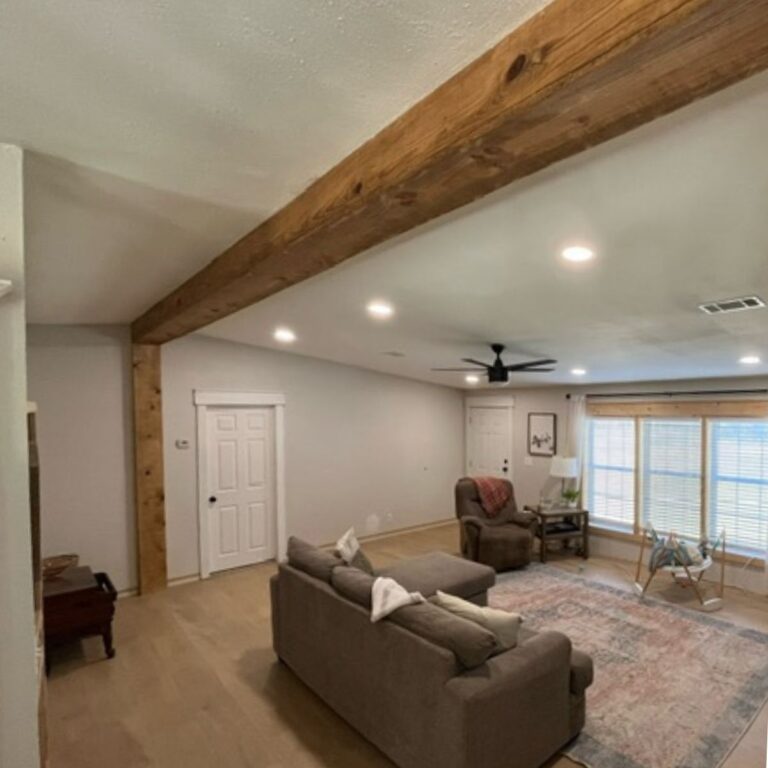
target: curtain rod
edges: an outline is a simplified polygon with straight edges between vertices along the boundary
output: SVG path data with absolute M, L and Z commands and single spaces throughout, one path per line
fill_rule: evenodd
M 602 399 L 617 398 L 640 397 L 665 397 L 688 396 L 700 396 L 705 395 L 712 396 L 768 394 L 768 389 L 764 388 L 758 389 L 743 389 L 709 390 L 671 391 L 641 392 L 605 393 L 587 393 L 586 398 Z M 569 392 L 565 397 L 568 399 L 572 398 Z

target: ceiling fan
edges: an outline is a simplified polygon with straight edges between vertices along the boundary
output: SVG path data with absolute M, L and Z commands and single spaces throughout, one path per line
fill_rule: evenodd
M 505 365 L 500 356 L 506 347 L 502 344 L 495 343 L 490 346 L 496 357 L 493 363 L 489 364 L 470 358 L 463 358 L 462 361 L 478 367 L 464 368 L 432 368 L 433 371 L 486 372 L 490 383 L 507 383 L 509 379 L 509 373 L 550 372 L 555 369 L 548 366 L 558 363 L 553 359 L 542 359 L 509 365 Z

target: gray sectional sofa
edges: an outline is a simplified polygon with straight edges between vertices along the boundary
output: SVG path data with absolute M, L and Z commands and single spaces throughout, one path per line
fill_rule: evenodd
M 281 564 L 271 586 L 274 649 L 281 660 L 322 699 L 401 768 L 537 768 L 579 733 L 585 717 L 585 691 L 592 681 L 592 664 L 589 657 L 572 649 L 569 639 L 561 633 L 523 630 L 516 648 L 498 653 L 495 637 L 479 625 L 458 617 L 429 602 L 402 608 L 374 625 L 370 619 L 370 591 L 374 576 L 344 565 L 332 555 L 292 539 L 288 563 Z M 429 596 L 439 589 L 483 605 L 496 576 L 491 568 L 440 553 L 401 562 L 385 572 L 408 589 Z

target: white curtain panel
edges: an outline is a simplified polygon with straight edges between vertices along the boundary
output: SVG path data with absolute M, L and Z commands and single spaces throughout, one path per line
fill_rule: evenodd
M 568 400 L 566 430 L 566 456 L 578 458 L 579 476 L 581 477 L 583 466 L 586 436 L 587 414 L 587 407 L 586 396 L 572 394 Z

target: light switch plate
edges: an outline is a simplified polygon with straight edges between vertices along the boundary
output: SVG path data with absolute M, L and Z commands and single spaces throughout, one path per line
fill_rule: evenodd
M 533 463 L 533 458 L 530 456 L 526 456 L 524 459 L 524 465 L 527 466 L 533 466 L 534 462 Z
M 5 279 L 0 279 L 0 297 L 10 293 L 13 287 L 12 281 Z

